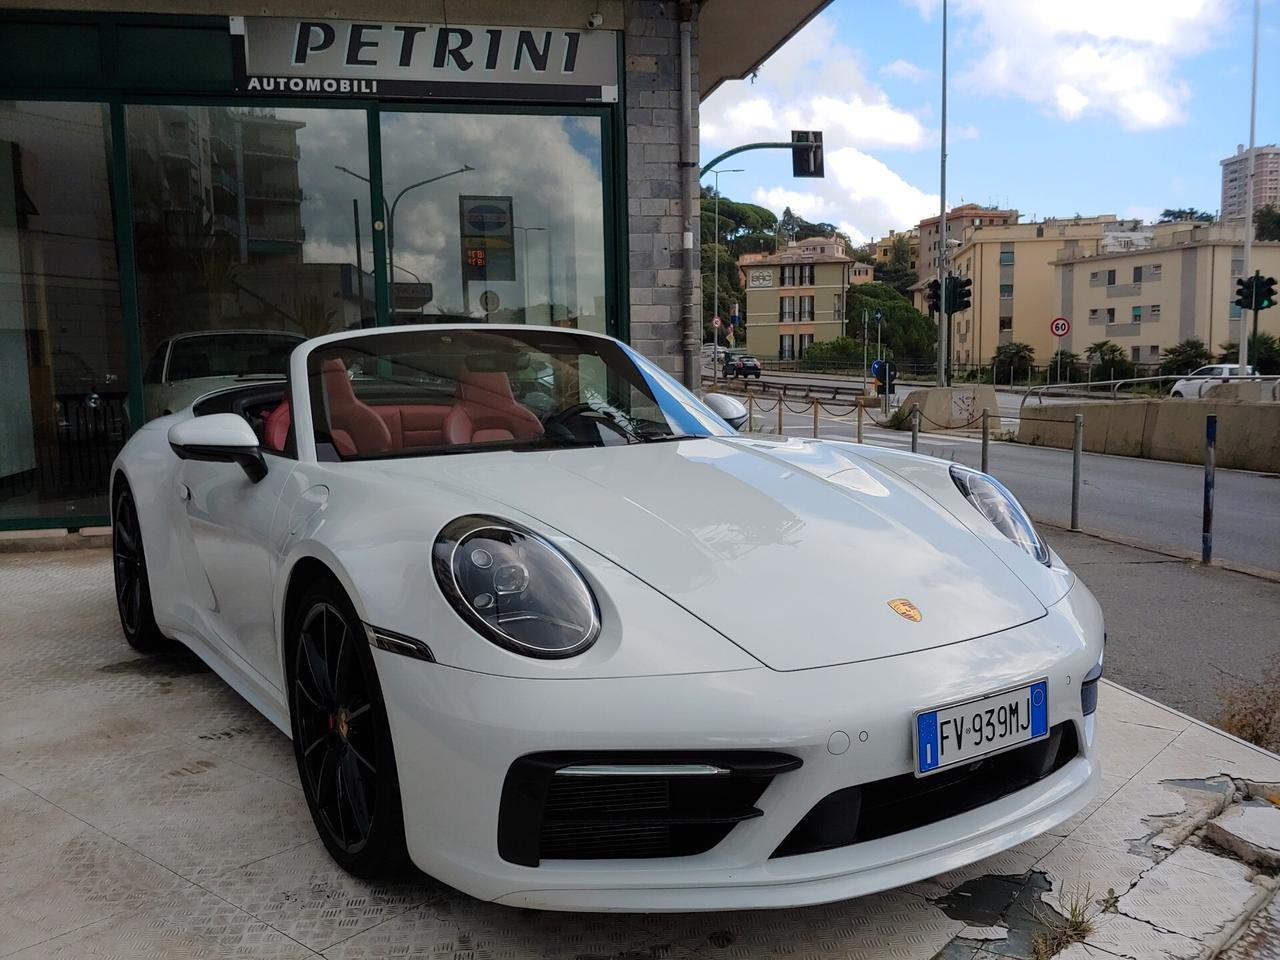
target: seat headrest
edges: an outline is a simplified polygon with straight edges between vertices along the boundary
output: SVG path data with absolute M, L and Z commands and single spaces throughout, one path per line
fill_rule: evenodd
M 323 362 L 322 373 L 324 388 L 330 405 L 348 405 L 357 402 L 353 387 L 344 363 L 339 358 L 333 358 Z

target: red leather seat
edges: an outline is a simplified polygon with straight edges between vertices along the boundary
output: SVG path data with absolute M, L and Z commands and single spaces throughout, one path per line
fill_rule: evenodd
M 263 445 L 266 449 L 277 452 L 283 452 L 287 441 L 288 433 L 291 423 L 291 409 L 289 400 L 287 396 L 280 404 L 264 417 L 264 434 Z
M 374 409 L 358 399 L 343 362 L 336 358 L 325 361 L 322 367 L 323 384 L 328 406 L 331 438 L 342 455 L 374 456 L 391 450 L 391 436 L 387 425 Z
M 466 432 L 463 418 L 454 412 L 460 409 L 470 426 L 469 440 L 450 440 L 449 421 L 446 421 L 446 442 L 480 442 L 504 439 L 534 439 L 542 436 L 544 432 L 541 421 L 532 411 L 517 402 L 513 395 L 509 378 L 505 373 L 463 371 L 457 382 L 457 402 L 450 414 L 453 436 L 462 436 Z

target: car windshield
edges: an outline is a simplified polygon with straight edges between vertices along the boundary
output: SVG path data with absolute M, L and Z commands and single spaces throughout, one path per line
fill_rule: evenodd
M 548 329 L 441 328 L 429 330 L 392 330 L 339 340 L 311 350 L 307 365 L 317 453 L 322 460 L 355 460 L 457 453 L 482 450 L 624 445 L 733 434 L 724 422 L 656 366 L 624 345 L 606 338 Z
M 284 377 L 287 373 L 289 357 L 294 348 L 302 341 L 301 337 L 283 333 L 251 332 L 232 332 L 182 337 L 174 341 L 169 363 L 167 381 L 174 382 L 206 377 L 268 376 Z

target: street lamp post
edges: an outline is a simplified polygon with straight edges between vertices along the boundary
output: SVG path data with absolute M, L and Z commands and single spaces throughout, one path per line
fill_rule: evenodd
M 719 315 L 718 298 L 719 291 L 718 283 L 720 243 L 719 238 L 719 176 L 723 173 L 730 173 L 743 172 L 743 167 L 724 170 L 714 170 L 715 179 L 714 234 L 715 239 L 714 248 L 715 263 L 714 268 L 713 321 L 718 322 Z M 713 381 L 718 380 L 719 375 L 718 352 L 718 326 L 713 326 Z
M 528 325 L 530 303 L 528 277 L 529 270 L 528 251 L 528 232 L 546 232 L 547 228 L 539 226 L 519 226 L 513 225 L 513 229 L 521 231 L 523 235 L 523 255 L 522 270 L 524 293 L 524 322 Z M 548 293 L 549 310 L 550 308 L 550 287 Z
M 465 164 L 458 169 L 413 183 L 400 190 L 388 206 L 384 195 L 383 202 L 387 222 L 389 298 L 390 311 L 393 316 L 395 312 L 394 273 L 395 265 L 394 259 L 395 241 L 395 213 L 401 199 L 411 190 L 458 174 L 475 171 L 475 167 Z M 372 185 L 369 178 L 341 165 L 335 165 L 336 169 Z

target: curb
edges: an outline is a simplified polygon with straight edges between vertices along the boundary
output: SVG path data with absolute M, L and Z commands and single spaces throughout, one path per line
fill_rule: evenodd
M 55 530 L 31 532 L 38 535 L 18 537 L 0 537 L 0 556 L 31 553 L 55 552 L 95 548 L 107 548 L 111 546 L 111 534 L 94 527 L 91 531 L 73 532 Z
M 1181 551 L 1174 548 L 1155 546 L 1123 535 L 1091 529 L 1071 529 L 1069 525 L 1057 521 L 1035 517 L 1035 523 L 1063 532 L 1077 534 L 1185 562 L 1200 567 L 1205 567 L 1197 555 L 1189 551 Z M 1275 583 L 1280 583 L 1280 572 L 1272 571 L 1228 560 L 1213 560 L 1206 566 L 1210 569 L 1219 569 Z

